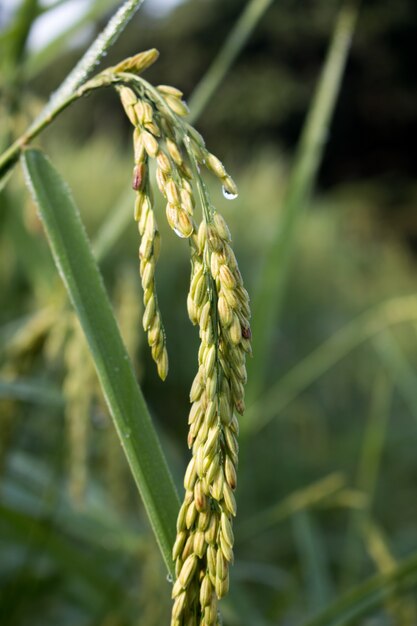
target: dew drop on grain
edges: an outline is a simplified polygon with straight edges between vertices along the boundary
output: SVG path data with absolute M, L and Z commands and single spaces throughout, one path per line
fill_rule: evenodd
M 223 185 L 222 190 L 222 192 L 225 198 L 229 200 L 233 200 L 237 198 L 238 194 L 230 193 L 232 192 L 228 191 Z

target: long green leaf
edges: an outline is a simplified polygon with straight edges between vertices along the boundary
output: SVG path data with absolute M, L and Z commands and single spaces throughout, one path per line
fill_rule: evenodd
M 343 4 L 335 24 L 332 38 L 327 55 L 309 111 L 303 128 L 290 178 L 284 199 L 280 218 L 277 229 L 266 255 L 261 280 L 255 296 L 253 311 L 253 345 L 254 359 L 248 364 L 248 398 L 254 398 L 260 393 L 268 363 L 270 339 L 273 334 L 277 316 L 283 301 L 290 258 L 303 211 L 314 185 L 322 158 L 330 124 L 340 87 L 358 14 L 357 2 L 353 0 L 346 0 Z
M 76 207 L 67 187 L 49 161 L 40 151 L 30 149 L 23 154 L 22 159 L 27 183 L 37 204 L 55 262 L 80 321 L 90 349 L 105 398 L 143 501 L 168 570 L 173 573 L 171 550 L 175 535 L 175 522 L 179 506 L 179 500 L 164 456 L 140 389 L 135 379 L 132 367 L 125 349 L 98 270 Z
M 367 580 L 346 593 L 316 617 L 304 623 L 303 626 L 347 626 L 355 620 L 368 614 L 379 606 L 383 600 L 393 593 L 403 593 L 417 586 L 417 554 L 415 553 L 408 559 L 404 561 L 387 574 L 379 574 Z

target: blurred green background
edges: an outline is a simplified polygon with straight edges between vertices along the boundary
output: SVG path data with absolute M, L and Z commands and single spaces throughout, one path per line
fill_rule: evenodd
M 411 0 L 364 2 L 313 194 L 288 236 L 288 254 L 282 267 L 269 266 L 266 295 L 263 280 L 284 219 L 285 201 L 297 143 L 323 64 L 340 3 L 332 0 L 276 0 L 263 14 L 233 66 L 196 122 L 210 150 L 223 159 L 241 191 L 233 203 L 224 198 L 214 179 L 207 179 L 214 203 L 230 224 L 236 254 L 255 308 L 269 307 L 275 291 L 282 287 L 282 297 L 269 327 L 260 329 L 268 350 L 255 352 L 249 368 L 247 413 L 242 422 L 235 555 L 230 595 L 222 603 L 225 624 L 232 626 L 300 625 L 372 574 L 389 572 L 417 550 L 416 500 L 417 476 L 417 278 L 416 155 L 417 99 L 415 68 L 417 5 Z M 170 584 L 104 404 L 86 347 L 57 274 L 32 203 L 18 168 L 0 195 L 0 623 L 9 626 L 151 626 L 169 623 Z M 157 378 L 141 328 L 141 297 L 137 263 L 138 233 L 133 221 L 123 219 L 133 202 L 131 130 L 114 93 L 104 90 L 72 106 L 37 139 L 70 185 L 99 256 L 101 268 L 125 339 L 180 492 L 188 453 L 186 446 L 188 392 L 197 364 L 198 335 L 185 314 L 189 267 L 187 247 L 165 225 L 162 203 L 158 206 L 162 245 L 157 287 L 168 339 L 171 372 L 164 384 Z M 0 148 L 21 134 L 119 5 L 112 1 L 4 2 L 0 2 Z M 173 7 L 147 0 L 104 60 L 103 67 L 143 49 L 156 46 L 162 55 L 146 76 L 152 83 L 174 84 L 189 98 L 235 24 L 244 6 L 239 0 L 190 0 Z M 352 622 L 370 626 L 417 625 L 417 593 L 390 594 L 371 615 Z M 79 12 L 72 25 L 68 18 L 74 5 Z

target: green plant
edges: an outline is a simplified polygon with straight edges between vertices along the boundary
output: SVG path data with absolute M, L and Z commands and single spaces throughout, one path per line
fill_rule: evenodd
M 192 322 L 200 326 L 199 370 L 191 391 L 190 433 L 188 442 L 193 448 L 193 457 L 185 478 L 186 496 L 177 521 L 177 536 L 173 550 L 177 579 L 173 591 L 173 623 L 187 622 L 198 624 L 202 618 L 208 625 L 217 623 L 217 602 L 228 590 L 228 563 L 233 560 L 231 519 L 236 513 L 235 501 L 238 422 L 232 411 L 244 412 L 243 386 L 246 381 L 245 354 L 250 351 L 250 337 L 248 297 L 230 244 L 231 238 L 225 221 L 213 208 L 198 166 L 205 166 L 220 179 L 227 193 L 237 196 L 235 184 L 218 159 L 207 150 L 200 135 L 180 118 L 188 112 L 179 90 L 168 86 L 153 87 L 139 75 L 159 56 L 156 50 L 150 50 L 128 59 L 88 80 L 62 100 L 50 117 L 44 119 L 24 139 L 25 144 L 72 102 L 93 90 L 112 85 L 118 89 L 125 111 L 135 128 L 133 188 L 136 192 L 135 216 L 142 240 L 139 252 L 144 302 L 143 324 L 161 378 L 165 380 L 168 370 L 168 359 L 155 285 L 155 267 L 159 252 L 159 239 L 153 207 L 149 160 L 155 159 L 157 185 L 167 201 L 166 213 L 169 225 L 179 237 L 190 240 L 192 270 L 188 309 Z M 172 539 L 172 517 L 176 504 L 176 496 L 138 387 L 132 381 L 130 368 L 116 364 L 127 360 L 85 237 L 80 228 L 74 205 L 57 173 L 40 152 L 25 148 L 22 156 L 27 181 L 41 214 L 54 256 L 85 332 L 108 405 L 152 523 L 168 568 L 173 571 L 168 554 Z M 203 220 L 198 228 L 194 221 L 194 184 L 198 191 Z M 143 416 L 140 435 L 132 413 L 140 408 Z M 89 398 L 88 392 L 84 400 L 73 398 L 78 415 Z M 3 163 L 6 169 L 15 160 L 15 154 L 9 150 Z M 71 378 L 67 384 L 67 393 L 72 397 Z M 101 319 L 94 314 L 95 307 L 99 308 Z M 22 140 L 14 149 L 21 152 Z
M 230 521 L 234 518 L 238 425 L 232 411 L 243 412 L 244 359 L 249 347 L 248 302 L 230 245 L 230 234 L 222 217 L 214 211 L 198 168 L 206 164 L 221 180 L 229 197 L 238 191 L 219 160 L 207 151 L 199 135 L 182 119 L 186 110 L 179 90 L 165 86 L 154 88 L 135 73 L 156 57 L 154 50 L 127 60 L 89 80 L 92 65 L 140 2 L 128 2 L 93 54 L 64 82 L 65 88 L 23 136 L 1 156 L 3 183 L 21 151 L 28 183 L 36 199 L 53 254 L 87 338 L 114 422 L 147 510 L 167 568 L 174 582 L 173 624 L 217 621 L 217 598 L 226 594 L 234 539 Z M 74 100 L 91 90 L 114 85 L 134 128 L 134 169 L 135 215 L 140 235 L 140 272 L 144 291 L 142 319 L 160 378 L 166 378 L 168 363 L 162 315 L 166 309 L 157 297 L 164 276 L 155 269 L 159 250 L 158 210 L 153 195 L 153 167 L 160 192 L 168 201 L 166 212 L 170 227 L 186 241 L 193 266 L 187 305 L 190 318 L 200 326 L 199 372 L 193 384 L 189 442 L 193 455 L 185 476 L 186 494 L 175 531 L 175 519 L 180 505 L 172 480 L 101 282 L 95 261 L 104 262 L 131 219 L 132 190 L 124 195 L 93 241 L 94 260 L 72 200 L 59 174 L 42 153 L 25 146 Z M 371 507 L 379 474 L 388 421 L 390 388 L 381 384 L 370 415 L 355 489 L 350 488 L 349 472 L 326 473 L 322 479 L 297 476 L 302 487 L 286 486 L 276 506 L 260 507 L 237 527 L 238 553 L 250 547 L 245 538 L 257 542 L 261 533 L 279 523 L 285 545 L 286 521 L 292 523 L 297 547 L 297 564 L 307 579 L 307 593 L 287 590 L 284 602 L 303 622 L 325 625 L 349 623 L 386 602 L 388 613 L 404 619 L 390 596 L 415 587 L 415 558 L 397 564 Z M 282 302 L 302 208 L 314 184 L 323 151 L 323 140 L 335 104 L 357 14 L 356 5 L 344 2 L 317 97 L 313 102 L 284 203 L 280 234 L 272 232 L 265 273 L 256 302 L 259 347 L 253 362 L 253 397 L 241 425 L 244 454 L 264 427 L 281 428 L 273 419 L 286 411 L 286 436 L 292 425 L 307 414 L 319 432 L 322 416 L 304 392 L 347 355 L 366 341 L 375 347 L 407 407 L 415 414 L 414 375 L 409 357 L 388 327 L 415 320 L 415 296 L 404 296 L 390 300 L 353 320 L 299 362 L 269 388 L 263 389 L 271 339 Z M 83 500 L 86 481 L 89 405 L 98 391 L 76 321 L 66 308 L 65 295 L 53 284 L 43 262 L 31 263 L 30 256 L 22 260 L 38 291 L 57 292 L 35 301 L 43 308 L 29 319 L 19 319 L 1 330 L 1 339 L 13 336 L 7 347 L 8 366 L 1 369 L 0 398 L 5 398 L 2 445 L 7 450 L 7 430 L 13 423 L 14 399 L 54 411 L 65 405 L 69 428 L 70 486 L 76 505 L 90 507 Z M 48 543 L 49 507 L 45 514 L 24 515 L 8 503 L 2 505 L 0 520 L 22 539 L 33 530 L 33 544 L 53 555 L 66 572 L 78 573 L 87 587 L 106 596 L 109 604 L 118 604 L 130 593 L 120 584 L 111 585 L 108 573 L 88 562 L 77 543 L 85 536 L 97 550 L 100 539 L 71 513 L 63 526 L 68 534 L 62 537 L 60 524 L 50 524 L 54 538 Z M 337 600 L 332 573 L 337 563 L 326 560 L 327 541 L 317 517 L 325 510 L 351 512 L 346 550 L 361 537 L 366 547 L 358 546 L 353 558 L 369 554 L 382 574 L 358 584 L 362 571 L 342 555 L 342 590 L 349 580 L 356 585 Z M 263 610 L 263 595 L 251 599 L 239 577 L 272 585 L 276 571 L 261 562 L 238 562 L 231 592 L 223 604 L 227 624 L 274 624 L 282 613 Z M 192 102 L 192 120 L 206 105 L 270 1 L 251 0 Z M 151 547 L 147 553 L 144 532 L 106 519 L 112 506 L 102 507 L 100 523 L 95 519 L 98 535 L 111 527 L 121 538 L 110 558 L 138 555 L 147 573 L 157 561 Z M 27 362 L 40 344 L 51 361 L 62 351 L 65 368 L 63 394 L 52 384 L 29 379 Z M 110 430 L 105 433 L 110 456 L 105 458 L 116 501 L 123 507 L 127 497 L 117 478 L 118 450 Z M 125 618 L 102 608 L 92 602 L 95 620 L 105 624 Z M 203 207 L 202 225 L 196 226 L 194 190 Z M 279 458 L 283 474 L 296 466 L 292 459 Z M 285 571 L 294 571 L 293 563 L 285 562 L 286 549 L 281 547 Z M 248 212 L 242 222 L 243 235 L 254 214 Z M 77 378 L 90 383 L 76 394 Z M 156 598 L 161 598 L 160 578 L 156 577 Z M 46 62 L 41 55 L 29 68 Z M 267 166 L 278 169 L 278 163 L 273 157 Z M 318 610 L 317 618 L 310 618 L 309 612 Z M 146 584 L 139 595 L 147 598 Z M 92 11 L 103 10 L 95 2 Z M 71 540 L 77 544 L 71 555 Z

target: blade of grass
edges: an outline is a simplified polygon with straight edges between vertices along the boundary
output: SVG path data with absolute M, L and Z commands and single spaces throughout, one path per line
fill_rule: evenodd
M 272 4 L 273 0 L 250 0 L 246 5 L 243 11 L 228 36 L 220 51 L 207 71 L 195 89 L 189 101 L 190 111 L 189 121 L 192 125 L 201 114 L 231 67 L 236 58 L 246 43 L 257 24 L 268 8 Z
M 96 38 L 80 60 L 64 80 L 26 132 L 13 143 L 0 157 L 0 180 L 17 161 L 25 145 L 43 130 L 64 106 L 78 88 L 86 79 L 100 60 L 120 35 L 139 7 L 143 4 L 144 0 L 126 0 L 123 4 L 109 21 L 104 29 Z
M 79 61 L 57 90 L 53 95 L 48 104 L 43 110 L 33 124 L 36 125 L 42 120 L 49 117 L 54 109 L 59 107 L 89 76 L 94 68 L 123 31 L 132 17 L 143 3 L 144 0 L 126 0 L 109 21 L 103 31 L 99 34 Z
M 239 542 L 245 541 L 272 527 L 276 524 L 297 513 L 315 505 L 320 502 L 334 495 L 342 490 L 346 483 L 345 477 L 339 473 L 333 473 L 321 479 L 306 487 L 294 491 L 277 504 L 256 514 L 251 518 L 240 523 L 237 528 L 237 534 Z
M 417 376 L 412 366 L 408 361 L 396 338 L 390 330 L 386 330 L 374 339 L 374 346 L 384 366 L 391 376 L 406 405 L 415 419 L 417 420 L 417 397 L 416 393 L 417 385 Z
M 26 150 L 22 157 L 26 180 L 37 204 L 55 262 L 83 328 L 95 365 L 102 389 L 122 445 L 140 493 L 168 570 L 173 573 L 171 550 L 175 535 L 175 524 L 179 506 L 179 500 L 164 456 L 140 389 L 137 383 L 95 261 L 73 199 L 58 173 L 39 150 Z
M 308 603 L 312 611 L 318 611 L 328 605 L 333 595 L 331 582 L 325 548 L 320 531 L 311 514 L 305 510 L 297 512 L 293 517 L 293 526 L 296 545 L 306 584 Z
M 363 442 L 357 469 L 356 487 L 367 496 L 364 507 L 352 510 L 348 525 L 343 563 L 342 584 L 346 586 L 357 578 L 360 569 L 362 548 L 359 542 L 363 525 L 367 523 L 373 504 L 382 458 L 392 400 L 392 384 L 384 371 L 378 373 L 373 389 L 369 411 L 369 415 L 362 440 Z
M 328 52 L 308 114 L 303 128 L 290 178 L 284 199 L 277 231 L 266 254 L 258 289 L 255 295 L 253 307 L 253 347 L 254 359 L 249 363 L 247 396 L 249 400 L 254 398 L 261 392 L 269 360 L 269 349 L 271 337 L 283 299 L 290 258 L 302 213 L 314 185 L 322 158 L 331 120 L 339 91 L 358 15 L 358 2 L 348 0 L 343 3 L 337 18 Z
M 365 510 L 368 514 L 371 511 L 375 495 L 382 458 L 387 429 L 392 403 L 392 396 L 393 388 L 385 373 L 380 372 L 374 384 L 373 395 L 368 420 L 363 437 L 363 444 L 357 472 L 356 487 L 361 491 L 367 494 L 367 506 Z
M 417 586 L 417 552 L 409 558 L 401 562 L 390 572 L 386 574 L 378 574 L 368 579 L 364 582 L 356 586 L 315 617 L 305 622 L 302 626 L 347 626 L 356 620 L 367 615 L 373 610 L 380 606 L 383 601 L 392 593 L 397 594 L 404 593 Z
M 417 319 L 417 296 L 410 295 L 391 299 L 355 318 L 319 346 L 287 372 L 279 381 L 262 394 L 260 398 L 249 406 L 241 421 L 242 431 L 246 436 L 250 433 L 259 431 L 278 415 L 302 392 L 354 349 L 386 328 L 400 323 L 413 322 Z

